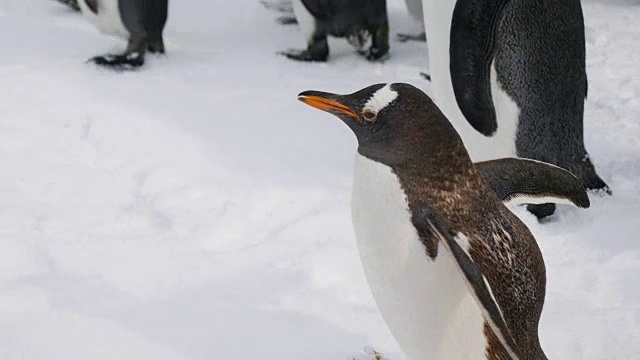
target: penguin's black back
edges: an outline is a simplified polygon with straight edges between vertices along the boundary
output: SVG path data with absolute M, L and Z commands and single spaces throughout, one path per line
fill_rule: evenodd
M 575 163 L 577 159 L 583 159 L 586 153 L 583 140 L 583 115 L 587 86 L 585 54 L 584 22 L 580 0 L 511 0 L 506 8 L 497 33 L 495 65 L 499 82 L 518 105 L 520 112 L 516 142 L 517 156 L 536 159 L 560 165 Z M 572 172 L 582 178 L 581 169 L 570 168 Z M 563 137 L 566 141 L 556 141 Z

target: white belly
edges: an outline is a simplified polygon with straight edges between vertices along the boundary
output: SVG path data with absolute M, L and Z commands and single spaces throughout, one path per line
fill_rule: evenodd
M 434 101 L 460 134 L 473 162 L 499 158 L 516 156 L 515 147 L 515 140 L 519 110 L 516 104 L 498 85 L 494 68 L 491 76 L 492 94 L 498 122 L 498 130 L 494 136 L 490 138 L 483 136 L 472 127 L 463 116 L 457 104 L 453 90 L 449 67 L 449 50 L 451 21 L 456 0 L 423 0 L 423 14 L 428 46 L 430 71 Z
M 85 2 L 84 0 L 78 0 L 78 3 L 84 15 L 90 23 L 97 27 L 99 31 L 107 35 L 119 37 L 128 40 L 130 35 L 122 22 L 119 11 L 118 0 L 98 0 L 98 10 L 97 14 L 92 11 Z
M 292 0 L 293 8 L 296 19 L 305 37 L 308 44 L 311 40 L 315 31 L 315 19 L 312 14 L 308 11 L 302 2 L 302 0 Z
M 396 175 L 388 167 L 356 154 L 352 204 L 352 218 L 361 260 L 368 283 L 380 312 L 408 360 L 485 359 L 486 341 L 483 335 L 483 319 L 479 308 L 466 286 L 454 260 L 442 245 L 435 262 L 429 258 L 411 222 L 407 202 Z

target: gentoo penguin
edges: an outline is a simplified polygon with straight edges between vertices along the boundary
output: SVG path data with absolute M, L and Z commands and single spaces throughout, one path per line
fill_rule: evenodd
M 424 21 L 422 4 L 422 0 L 405 0 L 405 2 L 408 12 L 412 18 L 419 22 L 424 26 Z M 426 35 L 424 31 L 419 34 L 398 34 L 397 37 L 398 41 L 402 42 L 411 41 L 409 40 L 426 42 Z
M 454 128 L 426 94 L 411 85 L 397 83 L 373 85 L 349 95 L 339 95 L 316 91 L 306 91 L 299 94 L 300 101 L 338 116 L 354 133 L 358 141 L 352 199 L 352 216 L 359 252 L 367 280 L 381 314 L 408 360 L 440 359 L 546 359 L 538 338 L 538 324 L 545 296 L 546 277 L 543 259 L 535 239 L 524 224 L 506 208 L 482 179 Z M 574 180 L 580 195 L 573 203 L 588 201 L 580 183 Z M 563 191 L 557 201 L 565 202 L 570 191 Z M 558 169 L 551 165 L 550 172 Z
M 296 18 L 306 38 L 308 48 L 304 50 L 291 50 L 281 53 L 291 59 L 303 61 L 326 61 L 329 54 L 327 36 L 344 37 L 364 56 L 369 60 L 381 60 L 386 58 L 389 52 L 389 30 L 386 5 L 386 0 L 293 0 L 293 7 Z
M 128 44 L 126 51 L 122 54 L 97 56 L 90 60 L 99 65 L 112 66 L 138 67 L 144 64 L 144 55 L 147 50 L 153 53 L 164 53 L 165 49 L 162 34 L 167 19 L 168 9 L 168 0 L 79 0 L 79 5 L 84 15 L 102 32 L 108 35 L 118 36 L 127 40 Z
M 587 94 L 587 80 L 585 68 L 585 47 L 584 24 L 580 0 L 555 1 L 551 0 L 530 1 L 518 0 L 458 0 L 423 0 L 424 20 L 427 33 L 434 100 L 459 131 L 474 160 L 515 156 L 534 159 L 554 164 L 569 170 L 579 178 L 587 189 L 610 191 L 604 181 L 598 176 L 584 146 L 583 129 L 584 100 Z M 543 211 L 532 209 L 540 217 L 554 212 L 552 206 Z

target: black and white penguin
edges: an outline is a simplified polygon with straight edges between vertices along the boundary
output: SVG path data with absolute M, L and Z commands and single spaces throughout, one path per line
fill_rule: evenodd
M 546 359 L 538 338 L 538 324 L 544 302 L 546 282 L 545 265 L 536 241 L 526 226 L 505 207 L 481 177 L 454 128 L 426 94 L 410 84 L 376 84 L 346 96 L 316 91 L 305 91 L 298 95 L 300 101 L 338 116 L 354 133 L 358 141 L 352 198 L 352 216 L 359 252 L 367 280 L 381 314 L 408 359 Z M 588 205 L 586 194 L 578 179 L 571 177 L 566 186 L 575 190 L 560 189 L 559 195 L 545 189 L 545 178 L 529 179 L 546 199 Z M 521 167 L 516 173 L 526 170 L 528 163 L 545 168 L 545 172 L 564 177 L 569 173 L 552 165 L 512 159 L 493 163 L 494 169 Z M 502 189 L 507 201 L 518 197 L 505 194 L 527 193 L 526 185 L 520 189 Z M 489 181 L 500 182 L 500 173 Z M 555 186 L 562 186 L 562 182 L 554 182 Z
M 389 54 L 389 28 L 387 16 L 386 0 L 293 0 L 293 7 L 296 18 L 307 41 L 307 50 L 291 50 L 281 53 L 291 59 L 303 61 L 326 61 L 329 55 L 328 36 L 344 37 L 364 56 L 370 60 L 384 60 Z
M 445 1 L 423 0 L 424 14 L 429 50 L 431 75 L 434 100 L 461 134 L 474 160 L 514 156 L 534 159 L 554 164 L 567 169 L 580 178 L 587 189 L 610 191 L 607 185 L 597 174 L 584 145 L 583 128 L 584 103 L 587 93 L 587 79 L 585 67 L 585 45 L 584 24 L 580 0 L 555 1 L 551 0 L 530 1 L 518 0 L 477 1 L 473 0 Z M 552 206 L 547 213 L 554 211 Z
M 122 54 L 97 56 L 90 60 L 99 65 L 112 66 L 138 67 L 144 64 L 144 55 L 147 50 L 153 53 L 164 53 L 165 49 L 162 34 L 168 15 L 168 0 L 77 0 L 83 14 L 103 33 L 128 40 L 127 50 Z

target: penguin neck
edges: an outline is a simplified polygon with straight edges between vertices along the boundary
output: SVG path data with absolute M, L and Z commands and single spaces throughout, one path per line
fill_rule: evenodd
M 423 190 L 431 190 L 435 193 L 451 193 L 480 182 L 479 176 L 464 147 L 461 142 L 449 141 L 441 144 L 431 144 L 426 147 L 424 143 L 412 144 L 405 144 L 402 151 L 395 151 L 375 146 L 359 146 L 358 153 L 366 158 L 383 164 L 391 168 L 398 177 L 405 191 L 418 190 L 412 188 L 417 187 Z M 429 139 L 428 141 L 438 142 L 438 139 Z M 434 200 L 424 198 L 420 200 Z

